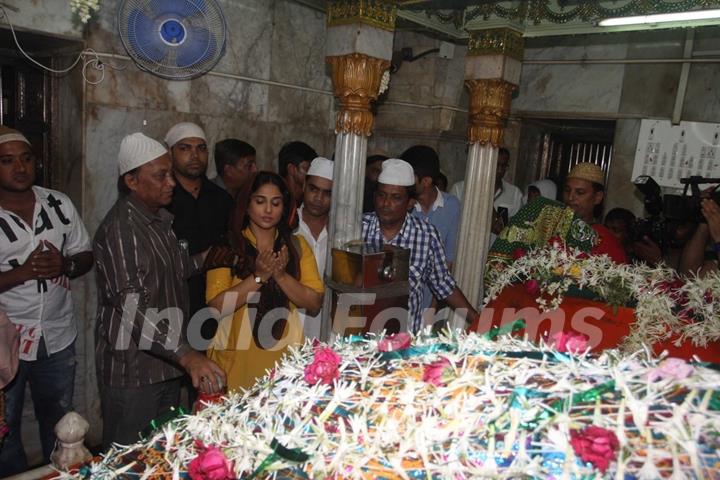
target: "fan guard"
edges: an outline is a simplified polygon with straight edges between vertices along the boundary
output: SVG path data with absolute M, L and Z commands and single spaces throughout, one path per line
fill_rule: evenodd
M 226 42 L 226 21 L 216 0 L 123 0 L 118 11 L 118 29 L 125 49 L 140 68 L 163 78 L 174 80 L 187 80 L 204 74 L 215 66 L 224 53 Z

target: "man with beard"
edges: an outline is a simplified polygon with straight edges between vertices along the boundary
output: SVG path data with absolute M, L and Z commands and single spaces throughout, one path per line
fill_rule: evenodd
M 232 197 L 225 191 L 206 177 L 206 170 L 208 162 L 208 147 L 205 133 L 202 128 L 193 123 L 183 122 L 175 125 L 166 133 L 165 142 L 169 151 L 176 183 L 174 188 L 172 202 L 167 209 L 174 217 L 172 227 L 178 239 L 187 246 L 189 255 L 194 255 L 207 249 L 211 246 L 225 243 L 228 230 L 228 221 L 233 204 Z M 206 283 L 204 275 L 196 275 L 189 279 L 190 318 L 186 319 L 186 324 L 198 312 L 206 308 L 205 297 Z M 214 335 L 218 323 L 208 315 L 193 320 L 201 323 L 200 332 L 204 340 L 209 341 Z M 192 332 L 197 331 L 194 324 Z
M 317 157 L 311 163 L 305 178 L 305 184 L 303 194 L 303 203 L 298 211 L 299 217 L 299 225 L 296 233 L 302 235 L 312 248 L 320 275 L 324 276 L 328 244 L 327 228 L 330 208 L 333 183 L 333 175 L 334 161 L 321 157 Z M 305 337 L 317 339 L 320 335 L 320 324 L 321 314 L 314 316 L 304 316 L 304 329 Z
M 69 280 L 85 274 L 92 266 L 92 253 L 88 234 L 78 213 L 69 198 L 63 193 L 33 185 L 36 179 L 36 159 L 29 141 L 21 132 L 0 125 L 0 306 L 20 334 L 19 367 L 15 379 L 7 385 L 5 392 L 5 417 L 9 431 L 0 453 L 0 478 L 27 470 L 27 462 L 21 439 L 21 423 L 26 385 L 29 384 L 37 420 L 44 461 L 48 461 L 56 441 L 54 426 L 72 407 L 73 389 L 75 374 L 75 341 L 77 331 Z
M 449 270 L 442 241 L 435 227 L 428 222 L 408 212 L 410 201 L 416 194 L 416 181 L 413 169 L 407 162 L 399 159 L 390 159 L 383 162 L 375 197 L 375 212 L 363 215 L 362 232 L 363 241 L 379 249 L 385 243 L 410 250 L 409 288 L 409 331 L 417 333 L 424 327 L 422 303 L 423 297 L 423 287 L 427 285 L 438 300 L 443 300 L 453 309 L 464 315 L 468 325 L 477 317 L 477 313 L 457 286 Z

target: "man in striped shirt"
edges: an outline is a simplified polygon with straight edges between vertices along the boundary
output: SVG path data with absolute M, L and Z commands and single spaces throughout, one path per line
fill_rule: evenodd
M 389 159 L 382 163 L 382 168 L 374 198 L 375 212 L 364 214 L 362 229 L 363 241 L 379 248 L 385 243 L 410 250 L 409 293 L 409 330 L 416 333 L 424 327 L 422 306 L 423 286 L 427 285 L 438 300 L 444 300 L 451 308 L 465 312 L 466 322 L 471 322 L 478 314 L 458 288 L 448 268 L 444 247 L 436 228 L 424 219 L 419 218 L 408 212 L 409 204 L 415 193 L 415 177 L 413 169 L 407 162 L 399 159 Z
M 219 366 L 191 347 L 183 331 L 182 324 L 189 311 L 187 278 L 200 272 L 211 263 L 215 265 L 226 264 L 223 249 L 213 249 L 190 257 L 186 248 L 182 248 L 172 229 L 172 216 L 165 208 L 171 201 L 175 184 L 170 157 L 161 144 L 137 132 L 124 138 L 119 153 L 119 198 L 100 225 L 93 242 L 97 270 L 98 308 L 96 331 L 96 363 L 102 403 L 103 425 L 103 444 L 106 449 L 112 442 L 129 443 L 138 440 L 137 434 L 153 419 L 179 404 L 180 378 L 185 370 L 191 378 L 194 386 L 204 392 L 219 393 L 225 384 L 225 374 Z M 187 335 L 193 334 L 192 320 Z

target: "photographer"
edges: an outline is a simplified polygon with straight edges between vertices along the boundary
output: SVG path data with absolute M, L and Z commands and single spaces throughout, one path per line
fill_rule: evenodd
M 720 254 L 720 208 L 714 199 L 708 198 L 718 187 L 714 186 L 704 191 L 702 197 L 706 197 L 701 200 L 701 212 L 707 223 L 699 224 L 694 234 L 688 242 L 682 252 L 679 271 L 683 274 L 695 273 L 701 277 L 712 271 L 718 271 L 718 265 Z

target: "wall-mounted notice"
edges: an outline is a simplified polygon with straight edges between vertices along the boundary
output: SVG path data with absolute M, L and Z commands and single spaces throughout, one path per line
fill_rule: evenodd
M 642 120 L 637 145 L 631 182 L 641 175 L 650 175 L 661 187 L 684 188 L 679 179 L 696 175 L 706 177 L 720 177 L 720 124 L 716 123 L 682 122 L 678 125 L 672 125 L 669 120 Z

